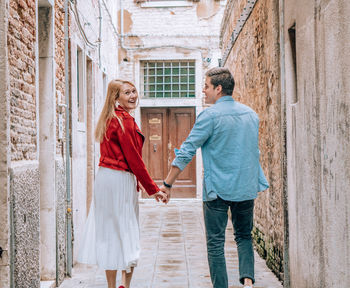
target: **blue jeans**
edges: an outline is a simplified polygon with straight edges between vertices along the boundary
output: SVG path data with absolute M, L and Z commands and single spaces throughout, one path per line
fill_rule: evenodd
M 225 232 L 227 224 L 228 214 L 228 209 L 230 208 L 232 216 L 232 221 L 234 229 L 234 235 L 238 250 L 240 283 L 244 284 L 244 278 L 251 278 L 254 284 L 255 281 L 254 276 L 254 256 L 251 233 L 253 226 L 253 220 L 254 200 L 250 200 L 239 202 L 226 201 L 218 197 L 216 200 L 203 202 L 204 219 L 206 230 L 207 247 L 209 267 L 212 283 L 214 288 L 228 288 L 228 281 L 224 251 L 225 237 Z

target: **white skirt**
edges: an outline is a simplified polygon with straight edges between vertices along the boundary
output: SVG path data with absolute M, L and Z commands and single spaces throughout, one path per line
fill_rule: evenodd
M 86 224 L 82 241 L 77 258 L 78 262 L 88 264 L 97 265 L 104 270 L 125 270 L 130 273 L 130 267 L 135 267 L 139 258 L 140 252 L 139 210 L 136 178 L 132 173 L 101 167 L 100 166 L 95 181 L 94 194 Z

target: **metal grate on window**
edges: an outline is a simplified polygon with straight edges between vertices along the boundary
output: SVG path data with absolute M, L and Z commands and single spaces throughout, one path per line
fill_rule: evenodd
M 144 97 L 165 98 L 195 97 L 195 61 L 145 61 L 141 63 L 143 78 L 143 91 Z

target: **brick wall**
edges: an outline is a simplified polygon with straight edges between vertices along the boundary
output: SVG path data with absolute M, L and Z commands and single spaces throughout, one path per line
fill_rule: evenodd
M 259 0 L 256 4 L 233 47 L 225 64 L 234 74 L 236 85 L 234 93 L 235 99 L 251 107 L 258 113 L 260 120 L 260 144 L 261 156 L 260 160 L 264 171 L 270 184 L 270 188 L 266 191 L 259 194 L 255 209 L 255 220 L 254 237 L 257 250 L 266 260 L 269 267 L 282 279 L 283 275 L 283 241 L 284 233 L 282 191 L 283 187 L 282 168 L 281 124 L 280 119 L 281 111 L 279 77 L 279 48 L 278 41 L 279 37 L 278 6 L 278 0 Z M 228 1 L 222 26 L 221 37 L 223 50 L 228 46 L 231 34 L 241 13 L 247 2 L 246 0 L 234 1 Z
M 37 144 L 36 141 L 36 120 L 35 77 L 35 44 L 36 39 L 35 32 L 35 1 L 28 1 L 20 0 L 18 1 L 10 1 L 9 16 L 8 39 L 9 73 L 10 71 L 10 122 L 11 156 L 11 160 L 15 161 L 22 160 L 33 160 L 37 158 L 36 151 Z
M 56 77 L 55 81 L 56 87 L 56 113 L 57 111 L 56 120 L 56 136 L 57 142 L 56 153 L 59 154 L 62 152 L 61 147 L 63 145 L 58 138 L 59 129 L 58 126 L 58 113 L 63 112 L 62 116 L 65 117 L 65 112 L 64 108 L 59 108 L 58 104 L 65 104 L 65 54 L 64 47 L 65 49 L 64 28 L 64 0 L 56 0 L 54 10 L 55 8 L 55 26 L 54 30 L 55 38 L 55 53 Z M 65 135 L 65 124 L 63 130 L 63 136 Z M 63 142 L 65 138 L 63 137 Z

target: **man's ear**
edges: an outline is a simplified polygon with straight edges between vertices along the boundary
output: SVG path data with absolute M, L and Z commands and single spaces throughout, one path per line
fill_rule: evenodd
M 217 90 L 218 94 L 222 94 L 222 86 L 219 84 L 215 89 Z

